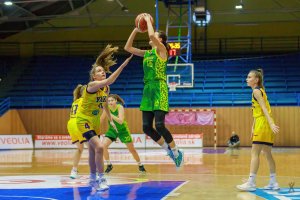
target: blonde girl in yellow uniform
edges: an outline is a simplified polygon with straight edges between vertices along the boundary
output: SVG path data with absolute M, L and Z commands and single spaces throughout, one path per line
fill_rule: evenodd
M 70 178 L 74 179 L 78 177 L 78 165 L 84 148 L 84 144 L 87 140 L 84 138 L 80 132 L 77 127 L 76 118 L 78 112 L 78 107 L 80 107 L 82 102 L 82 94 L 86 86 L 84 85 L 78 84 L 76 88 L 74 89 L 73 94 L 73 101 L 72 106 L 70 112 L 70 118 L 67 124 L 67 129 L 69 134 L 71 138 L 72 144 L 76 144 L 77 148 L 74 155 L 73 160 L 73 166 L 70 174 Z
M 272 115 L 271 110 L 263 84 L 263 71 L 261 68 L 256 70 L 251 70 L 248 75 L 246 81 L 247 81 L 247 85 L 251 87 L 253 91 L 252 98 L 252 108 L 254 120 L 252 128 L 252 146 L 251 155 L 250 174 L 248 180 L 243 184 L 237 186 L 238 189 L 242 191 L 256 191 L 256 175 L 259 167 L 259 163 L 260 159 L 259 157 L 261 152 L 265 155 L 270 169 L 270 180 L 268 185 L 264 187 L 264 189 L 273 190 L 278 190 L 280 189 L 279 185 L 276 180 L 276 169 L 275 162 L 272 155 L 271 150 L 274 143 L 275 134 L 279 133 L 279 128 L 274 122 Z
M 90 81 L 87 86 L 83 93 L 82 98 L 83 98 L 81 106 L 78 109 L 78 113 L 76 118 L 77 126 L 79 130 L 89 143 L 89 155 L 90 177 L 90 186 L 98 190 L 103 191 L 109 189 L 107 182 L 103 175 L 104 175 L 103 150 L 103 146 L 100 140 L 97 136 L 97 127 L 95 127 L 96 120 L 100 121 L 100 109 L 104 109 L 112 126 L 115 127 L 115 125 L 108 109 L 107 100 L 107 96 L 109 93 L 109 88 L 108 86 L 112 84 L 120 74 L 123 69 L 128 63 L 132 57 L 132 55 L 124 61 L 122 65 L 113 73 L 106 79 L 106 73 L 110 72 L 109 69 L 112 65 L 116 64 L 116 60 L 113 59 L 113 53 L 117 51 L 118 47 L 111 47 L 109 44 L 101 53 L 97 59 L 90 72 Z

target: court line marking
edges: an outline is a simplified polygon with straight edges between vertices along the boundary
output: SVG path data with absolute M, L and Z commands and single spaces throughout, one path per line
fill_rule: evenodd
M 158 176 L 164 175 L 177 176 L 187 175 L 192 176 L 198 175 L 205 176 L 232 176 L 236 177 L 243 176 L 247 176 L 250 174 L 243 174 L 237 175 L 231 174 L 233 175 L 223 174 L 212 174 L 214 173 L 206 174 L 208 173 L 203 174 L 199 173 L 195 174 L 191 173 L 187 173 L 183 174 L 184 173 L 176 174 L 165 174 L 167 173 L 159 174 L 151 173 L 147 172 L 146 176 L 147 178 L 147 175 Z M 30 174 L 22 173 L 1 173 L 0 171 L 0 175 L 10 176 L 19 175 L 27 176 L 34 175 L 58 175 L 69 176 L 69 174 L 61 173 L 57 172 L 53 173 L 42 173 L 36 172 L 38 173 L 28 173 Z M 138 173 L 113 173 L 106 176 L 108 177 L 112 177 L 112 178 L 119 175 L 127 175 L 134 176 L 132 175 L 137 175 L 140 173 L 136 172 Z M 276 177 L 291 178 L 296 178 L 296 179 L 300 178 L 300 176 L 278 176 Z M 83 176 L 87 176 L 90 174 L 86 173 L 79 174 Z M 270 177 L 267 175 L 265 176 L 258 176 L 261 177 Z M 183 181 L 185 180 L 180 180 Z
M 17 198 L 25 198 L 23 197 L 28 198 L 40 199 L 55 200 L 59 200 L 57 199 L 44 197 L 40 197 L 28 196 L 14 196 L 4 195 L 0 195 L 0 197 L 7 197 L 12 198 L 10 197 Z
M 178 186 L 170 192 L 164 197 L 160 200 L 164 200 L 168 198 L 169 197 L 176 197 L 180 195 L 180 193 L 175 193 L 175 192 L 189 182 L 190 181 L 186 181 L 184 182 Z

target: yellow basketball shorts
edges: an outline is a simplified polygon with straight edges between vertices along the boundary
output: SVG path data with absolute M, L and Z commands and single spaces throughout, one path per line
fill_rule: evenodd
M 74 144 L 78 142 L 82 143 L 87 141 L 82 135 L 80 131 L 79 131 L 77 127 L 76 118 L 73 118 L 69 120 L 67 124 L 67 129 L 69 134 L 71 138 L 72 144 Z
M 100 135 L 100 116 L 98 115 L 94 117 L 90 117 L 86 116 L 85 117 L 79 116 L 78 115 L 76 119 L 77 127 L 78 129 L 81 134 L 82 135 L 87 132 L 92 131 L 96 131 L 94 132 L 98 135 Z
M 265 116 L 260 116 L 255 119 L 255 125 L 253 135 L 253 144 L 261 144 L 272 145 L 274 144 L 275 136 L 271 128 L 270 127 L 268 122 Z

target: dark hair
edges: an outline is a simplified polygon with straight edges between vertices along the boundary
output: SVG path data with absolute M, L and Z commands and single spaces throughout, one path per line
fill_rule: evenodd
M 73 101 L 77 100 L 78 99 L 82 96 L 83 92 L 86 87 L 86 85 L 84 85 L 78 84 L 74 90 L 73 93 Z
M 103 67 L 103 68 L 106 73 L 110 73 L 112 72 L 108 69 L 112 66 L 116 64 L 116 60 L 114 59 L 113 54 L 114 53 L 118 51 L 118 47 L 112 47 L 112 45 L 107 45 L 105 48 L 97 58 L 95 62 L 92 66 L 92 68 L 90 72 L 90 80 L 93 81 L 93 76 L 95 72 L 96 67 L 100 66 Z
M 258 83 L 257 83 L 259 87 L 264 89 L 263 82 L 263 69 L 259 68 L 260 69 L 252 70 L 249 72 L 254 73 L 256 78 L 258 78 Z
M 117 99 L 117 102 L 124 106 L 125 102 L 124 101 L 119 95 L 115 94 L 109 94 L 108 97 L 109 99 L 110 97 L 115 99 L 116 101 Z
M 160 30 L 156 31 L 159 33 L 159 38 L 163 39 L 162 40 L 162 42 L 166 48 L 169 55 L 169 50 L 171 49 L 168 43 L 167 42 L 167 36 L 165 32 Z

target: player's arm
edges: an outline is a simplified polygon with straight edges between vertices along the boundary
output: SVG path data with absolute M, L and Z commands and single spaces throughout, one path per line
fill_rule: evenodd
M 157 50 L 160 56 L 164 59 L 168 58 L 167 57 L 167 52 L 166 48 L 163 43 L 162 43 L 158 40 L 159 39 L 155 37 L 155 34 L 153 26 L 151 21 L 150 16 L 149 14 L 145 14 L 144 18 L 147 23 L 148 34 L 149 38 L 157 48 Z
M 106 114 L 106 115 L 109 120 L 110 125 L 116 130 L 117 133 L 118 131 L 115 125 L 111 114 L 109 110 L 107 100 L 104 104 L 103 102 L 103 109 Z
M 275 133 L 279 133 L 279 127 L 276 125 L 274 123 L 268 112 L 266 107 L 265 102 L 262 95 L 260 90 L 258 89 L 254 89 L 253 93 L 255 98 L 256 98 L 261 108 L 262 109 L 265 116 L 266 117 L 270 127 L 271 127 L 271 128 L 274 134 Z
M 110 85 L 115 82 L 115 81 L 122 71 L 123 69 L 129 62 L 133 56 L 132 54 L 131 56 L 126 59 L 122 64 L 122 65 L 118 67 L 118 69 L 114 72 L 106 79 L 99 81 L 93 81 L 89 83 L 87 87 L 87 91 L 90 93 L 94 93 L 98 91 L 99 88 L 102 88 L 106 86 Z
M 116 116 L 112 115 L 113 121 L 114 119 L 117 123 L 122 124 L 123 124 L 124 120 L 124 107 L 121 105 L 119 105 L 118 108 L 118 114 L 119 112 L 118 116 Z
M 133 41 L 137 33 L 140 32 L 137 28 L 134 28 L 134 29 L 130 35 L 124 47 L 124 50 L 137 56 L 143 57 L 145 53 L 145 50 L 143 50 L 136 48 L 131 45 L 133 45 Z

